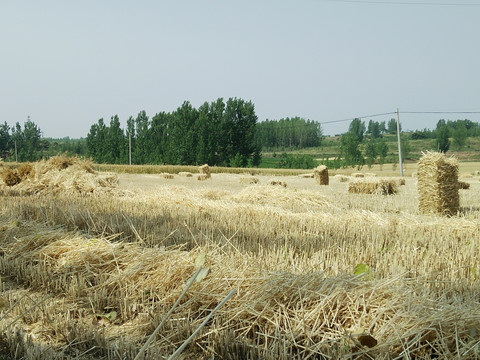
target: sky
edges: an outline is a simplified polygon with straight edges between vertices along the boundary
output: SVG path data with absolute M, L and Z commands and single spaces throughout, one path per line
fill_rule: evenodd
M 152 1 L 148 0 L 20 1 L 0 1 L 0 123 L 23 124 L 29 117 L 41 130 L 44 137 L 86 137 L 92 124 L 102 117 L 108 125 L 112 115 L 118 115 L 124 128 L 129 115 L 135 117 L 143 109 L 151 117 L 160 111 L 172 112 L 186 100 L 196 107 L 219 98 L 237 97 L 253 103 L 259 121 L 298 116 L 320 122 L 324 133 L 328 135 L 346 132 L 351 119 L 365 116 L 364 120 L 387 121 L 396 115 L 368 116 L 399 111 L 403 130 L 434 128 L 439 119 L 468 119 L 480 122 L 480 114 L 410 114 L 406 112 L 480 112 L 480 1 L 454 0 L 365 1 L 361 0 L 200 0 Z

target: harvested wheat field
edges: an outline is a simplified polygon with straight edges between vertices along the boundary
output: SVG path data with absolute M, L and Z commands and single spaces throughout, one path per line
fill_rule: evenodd
M 256 175 L 257 183 L 241 181 L 245 175 L 215 173 L 208 181 L 197 181 L 196 177 L 178 176 L 168 179 L 161 174 L 107 174 L 94 171 L 76 158 L 66 168 L 47 162 L 32 164 L 33 175 L 22 174 L 20 183 L 9 186 L 1 181 L 0 248 L 1 293 L 0 297 L 1 357 L 23 359 L 429 359 L 476 359 L 480 357 L 480 260 L 477 252 L 480 245 L 480 181 L 466 178 L 471 188 L 459 192 L 460 210 L 453 216 L 420 213 L 416 178 L 407 178 L 394 195 L 348 193 L 349 182 L 330 181 L 329 186 L 318 186 L 313 177 Z M 270 185 L 274 181 L 285 183 L 287 187 Z

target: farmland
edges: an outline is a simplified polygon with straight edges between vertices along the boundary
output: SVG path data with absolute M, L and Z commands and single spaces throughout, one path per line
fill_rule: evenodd
M 348 194 L 352 169 L 338 170 L 348 181 L 331 173 L 329 186 L 316 185 L 314 179 L 297 176 L 308 171 L 269 171 L 265 169 L 250 170 L 259 183 L 247 184 L 253 176 L 242 169 L 230 174 L 212 167 L 212 178 L 202 181 L 177 174 L 196 168 L 143 168 L 141 174 L 129 167 L 100 168 L 89 164 L 39 171 L 14 187 L 1 186 L 2 202 L 0 217 L 0 263 L 2 292 L 0 299 L 1 353 L 4 358 L 53 359 L 164 359 L 173 354 L 232 290 L 236 292 L 215 313 L 183 351 L 180 358 L 217 359 L 324 359 L 351 358 L 377 359 L 406 358 L 429 359 L 433 357 L 472 359 L 480 357 L 480 260 L 478 256 L 480 237 L 480 185 L 477 162 L 460 164 L 461 179 L 470 184 L 469 190 L 460 190 L 461 213 L 451 217 L 420 214 L 414 164 L 407 165 L 405 184 L 396 195 Z M 386 164 L 381 170 L 377 166 L 367 171 L 390 178 L 399 172 Z M 167 319 L 167 315 L 199 267 L 204 268 Z M 174 173 L 173 180 L 160 176 L 161 172 Z M 147 343 L 150 336 L 158 327 L 158 333 Z M 287 186 L 270 185 L 273 181 Z

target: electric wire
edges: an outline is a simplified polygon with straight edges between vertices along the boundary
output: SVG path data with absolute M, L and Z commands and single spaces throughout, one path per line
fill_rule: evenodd
M 401 1 L 387 1 L 377 0 L 379 1 L 371 0 L 367 0 L 363 1 L 359 0 L 321 0 L 319 1 L 330 2 L 355 3 L 358 4 L 370 4 L 393 5 L 404 5 L 437 6 L 480 6 L 480 3 L 455 3 L 451 2 L 447 3 L 443 2 L 441 3 L 433 2 L 429 2 L 421 1 L 423 2 Z

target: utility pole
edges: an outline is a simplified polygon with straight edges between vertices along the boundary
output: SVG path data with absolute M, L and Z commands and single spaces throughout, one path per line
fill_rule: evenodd
M 400 127 L 399 110 L 398 107 L 396 111 L 397 123 L 396 121 L 397 129 L 398 146 L 399 162 L 400 172 L 400 176 L 403 177 L 403 168 L 402 155 L 401 146 Z

